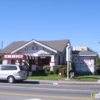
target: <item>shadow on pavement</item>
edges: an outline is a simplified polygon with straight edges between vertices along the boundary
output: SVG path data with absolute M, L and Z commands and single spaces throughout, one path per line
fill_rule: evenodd
M 16 83 L 21 84 L 40 84 L 40 82 L 38 81 L 17 81 L 11 84 L 18 84 Z M 0 79 L 0 83 L 9 83 L 7 81 L 1 80 Z
M 18 83 L 27 84 L 40 84 L 40 82 L 38 81 L 22 81 L 24 82 L 20 82 Z

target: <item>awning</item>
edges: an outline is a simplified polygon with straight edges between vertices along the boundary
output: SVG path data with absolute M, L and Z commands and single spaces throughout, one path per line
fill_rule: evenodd
M 28 59 L 35 59 L 35 57 L 34 56 L 29 54 L 25 54 L 27 60 Z

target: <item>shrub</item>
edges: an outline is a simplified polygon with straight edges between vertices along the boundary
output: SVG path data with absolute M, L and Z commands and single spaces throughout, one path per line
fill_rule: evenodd
M 48 75 L 44 72 L 46 71 L 40 70 L 42 71 L 32 71 L 32 75 L 35 76 L 46 76 Z
M 49 74 L 52 75 L 55 73 L 52 71 L 50 71 Z
M 72 66 L 70 67 L 72 67 L 72 71 L 75 72 L 75 63 L 72 62 Z
M 59 68 L 62 66 L 56 65 L 58 66 L 54 66 L 53 69 L 54 74 L 58 74 L 59 72 Z
M 61 73 L 61 75 L 66 76 L 67 72 L 67 69 L 63 67 L 62 67 L 60 68 L 59 69 L 59 73 Z
M 100 74 L 100 67 L 98 67 L 96 68 L 97 74 Z
M 67 68 L 67 65 L 61 65 L 61 68 Z
M 50 66 L 43 66 L 43 68 L 47 74 L 48 73 L 50 72 Z

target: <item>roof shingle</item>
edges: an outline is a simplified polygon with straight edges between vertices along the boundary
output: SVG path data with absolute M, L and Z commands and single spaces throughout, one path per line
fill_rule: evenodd
M 89 55 L 87 56 L 92 55 L 96 56 L 98 54 L 96 52 L 88 51 L 84 50 L 86 51 L 72 51 L 72 54 L 75 55 L 80 55 L 78 56 L 85 55 Z
M 13 42 L 6 47 L 2 50 L 1 49 L 0 53 L 10 53 L 14 50 L 27 43 L 26 41 L 20 41 L 16 42 Z
M 58 51 L 62 52 L 64 48 L 67 44 L 69 41 L 70 40 L 55 40 L 51 41 L 37 41 L 52 48 L 53 49 L 57 50 Z M 24 45 L 30 41 L 16 41 L 18 42 L 13 42 L 6 47 L 1 51 L 0 52 L 1 53 L 10 53 L 20 47 Z
M 70 40 L 56 40 L 52 41 L 39 41 L 42 43 L 48 46 L 61 52 L 63 51 L 69 41 Z

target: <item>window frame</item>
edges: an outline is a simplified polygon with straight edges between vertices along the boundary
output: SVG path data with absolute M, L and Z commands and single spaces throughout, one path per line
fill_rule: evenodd
M 36 46 L 36 50 L 39 50 L 38 46 Z
M 3 65 L 1 66 L 1 71 L 12 71 L 13 69 L 13 71 L 17 70 L 17 66 L 12 66 L 8 65 L 10 66 Z M 4 66 L 5 68 L 6 69 L 2 69 Z M 12 68 L 16 67 L 15 68 L 15 69 Z M 8 66 L 8 70 L 7 68 Z
M 31 50 L 35 50 L 34 45 L 32 45 L 31 48 Z

